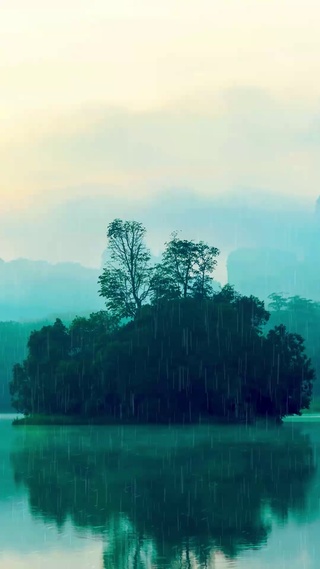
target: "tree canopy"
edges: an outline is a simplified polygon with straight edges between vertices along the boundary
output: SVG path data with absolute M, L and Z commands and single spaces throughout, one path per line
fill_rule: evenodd
M 198 242 L 178 238 L 178 233 L 174 232 L 166 243 L 161 262 L 153 266 L 151 264 L 151 254 L 144 241 L 146 230 L 142 224 L 135 221 L 124 221 L 117 219 L 109 224 L 107 233 L 110 261 L 107 262 L 99 279 L 100 288 L 99 293 L 105 299 L 107 308 L 111 313 L 119 318 L 134 318 L 144 304 L 154 303 L 163 299 L 186 298 L 190 296 L 205 298 L 212 296 L 214 289 L 213 272 L 217 263 L 216 258 L 219 254 L 218 248 L 210 246 L 202 241 Z
M 212 280 L 212 273 L 217 263 L 216 258 L 219 254 L 219 250 L 201 241 L 197 243 L 193 241 L 178 238 L 177 232 L 174 232 L 170 241 L 165 244 L 165 250 L 162 257 L 162 262 L 157 268 L 170 285 L 170 290 L 176 289 L 176 297 L 186 298 L 191 295 L 201 298 L 206 298 L 213 294 Z
M 236 296 L 234 300 L 225 301 L 223 290 L 211 299 L 181 298 L 143 307 L 135 320 L 116 328 L 107 313 L 92 314 L 89 319 L 76 319 L 67 330 L 60 321 L 32 334 L 28 344 L 28 356 L 24 362 L 15 366 L 11 387 L 12 401 L 15 408 L 22 413 L 108 415 L 118 419 L 154 422 L 179 421 L 185 422 L 197 420 L 201 416 L 226 418 L 230 420 L 250 420 L 259 415 L 268 415 L 280 418 L 287 414 L 298 413 L 309 405 L 314 375 L 310 360 L 306 357 L 303 339 L 297 334 L 289 333 L 284 326 L 279 326 L 263 336 L 262 327 L 268 316 L 261 303 L 254 298 Z
M 56 414 L 112 417 L 116 420 L 153 422 L 196 421 L 203 417 L 237 421 L 250 421 L 259 416 L 270 416 L 280 419 L 287 414 L 298 413 L 310 404 L 315 373 L 306 352 L 303 338 L 280 322 L 273 328 L 269 324 L 270 314 L 259 298 L 238 294 L 230 284 L 215 292 L 212 276 L 219 250 L 203 242 L 180 240 L 175 232 L 165 246 L 161 262 L 153 268 L 150 263 L 150 253 L 144 242 L 145 229 L 140 223 L 116 220 L 107 226 L 111 260 L 100 277 L 100 294 L 105 297 L 107 310 L 91 314 L 90 318 L 76 318 L 68 328 L 58 318 L 52 326 L 46 326 L 30 335 L 26 360 L 14 367 L 10 388 L 13 407 L 25 414 Z M 274 297 L 272 301 L 282 308 L 281 299 Z M 301 305 L 296 297 L 289 302 Z
M 272 297 L 276 296 L 279 300 L 277 304 L 273 303 L 269 304 L 270 314 L 270 319 L 266 328 L 277 326 L 284 324 L 289 332 L 296 333 L 302 336 L 305 340 L 305 344 L 306 352 L 311 359 L 318 378 L 320 371 L 320 303 L 296 295 L 291 297 L 282 293 L 275 293 Z M 314 386 L 314 395 L 319 397 L 320 391 L 320 386 L 317 381 Z
M 107 235 L 108 239 L 108 247 L 111 258 L 111 262 L 107 264 L 99 278 L 100 288 L 99 294 L 106 299 L 107 308 L 115 315 L 119 318 L 134 317 L 137 311 L 148 297 L 150 289 L 151 272 L 150 261 L 150 253 L 144 242 L 144 238 L 146 230 L 141 223 L 134 221 L 124 221 L 116 219 L 108 225 Z

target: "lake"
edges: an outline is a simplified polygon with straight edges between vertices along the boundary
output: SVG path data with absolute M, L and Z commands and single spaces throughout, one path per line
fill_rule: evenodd
M 9 569 L 147 569 L 182 568 L 245 569 L 315 569 L 319 567 L 320 551 L 320 417 L 313 417 L 290 421 L 279 427 L 212 426 L 182 427 L 127 426 L 123 427 L 11 427 L 11 417 L 0 416 L 0 566 Z

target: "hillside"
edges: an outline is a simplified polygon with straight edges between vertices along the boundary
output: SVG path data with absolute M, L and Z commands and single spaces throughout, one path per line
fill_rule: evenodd
M 8 262 L 0 260 L 0 321 L 20 321 L 44 319 L 51 315 L 87 312 L 101 309 L 104 305 L 97 293 L 99 269 L 88 268 L 76 263 L 63 263 L 53 264 L 43 261 L 34 261 L 26 259 L 18 259 Z

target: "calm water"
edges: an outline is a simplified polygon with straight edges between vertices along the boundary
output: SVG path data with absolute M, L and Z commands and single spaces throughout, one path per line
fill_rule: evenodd
M 320 419 L 313 419 L 287 423 L 279 428 L 209 427 L 183 428 L 127 427 L 63 428 L 46 427 L 13 428 L 8 418 L 0 417 L 0 566 L 9 569 L 135 569 L 178 568 L 289 569 L 318 569 L 320 556 L 320 470 L 319 463 L 320 441 Z

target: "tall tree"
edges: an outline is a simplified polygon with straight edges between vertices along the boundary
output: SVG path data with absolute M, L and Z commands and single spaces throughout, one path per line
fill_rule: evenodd
M 217 263 L 216 258 L 220 252 L 217 248 L 212 247 L 201 241 L 197 243 L 191 240 L 179 239 L 177 232 L 174 232 L 170 241 L 165 244 L 166 247 L 162 257 L 162 262 L 158 265 L 156 274 L 158 281 L 162 286 L 163 297 L 167 297 L 170 290 L 169 296 L 184 298 L 191 296 L 202 298 L 210 296 L 213 291 L 213 285 L 212 273 Z
M 110 253 L 111 261 L 107 263 L 99 280 L 100 287 L 99 294 L 106 299 L 106 305 L 112 314 L 120 318 L 130 318 L 134 317 L 148 297 L 150 290 L 150 285 L 152 270 L 150 263 L 150 253 L 144 242 L 146 230 L 141 223 L 134 221 L 124 221 L 116 219 L 108 225 L 107 235 L 108 239 L 108 248 Z
M 181 294 L 181 290 L 179 284 L 175 280 L 173 275 L 167 269 L 162 263 L 158 263 L 155 267 L 152 277 L 151 284 L 151 299 L 153 303 L 157 303 L 159 301 L 166 301 L 175 299 L 180 298 Z
M 217 262 L 216 258 L 220 253 L 218 249 L 210 246 L 202 241 L 196 244 L 197 264 L 196 273 L 193 285 L 193 296 L 200 298 L 206 298 L 213 295 L 213 284 L 212 273 L 216 266 Z

